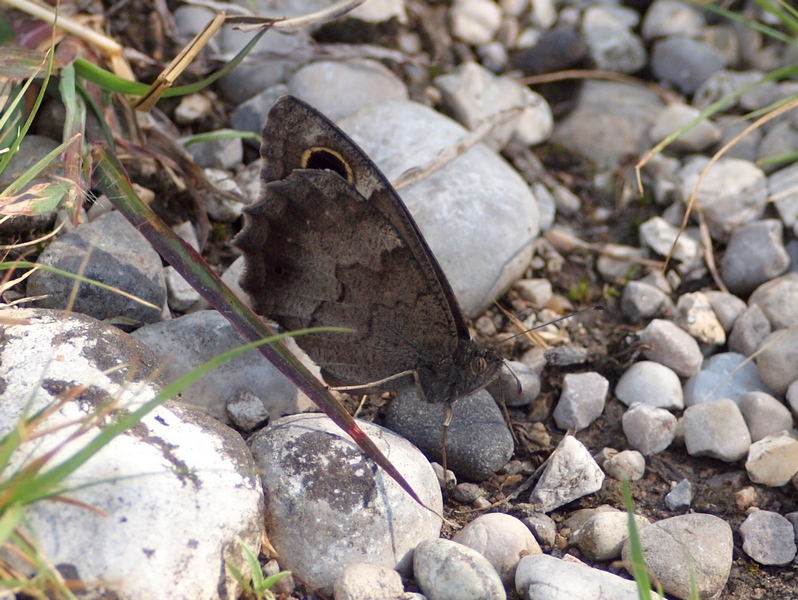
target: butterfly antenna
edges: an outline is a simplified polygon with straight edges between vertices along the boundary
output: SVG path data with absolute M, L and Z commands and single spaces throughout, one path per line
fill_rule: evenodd
M 503 344 L 516 338 L 525 335 L 530 332 L 559 322 L 570 318 L 585 312 L 596 310 L 605 310 L 605 307 L 601 305 L 596 306 L 579 310 L 545 323 L 540 324 L 509 337 L 498 343 L 497 346 Z

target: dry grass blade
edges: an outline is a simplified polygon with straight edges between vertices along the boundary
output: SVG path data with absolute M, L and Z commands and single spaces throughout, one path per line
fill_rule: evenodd
M 399 190 L 422 180 L 435 171 L 445 166 L 466 152 L 471 148 L 482 141 L 497 128 L 520 116 L 525 107 L 516 106 L 499 112 L 484 121 L 475 129 L 461 138 L 457 143 L 443 149 L 430 161 L 425 165 L 410 168 L 400 175 L 392 184 L 395 189 Z
M 216 15 L 212 21 L 187 44 L 164 71 L 160 73 L 148 90 L 138 101 L 135 105 L 135 109 L 147 112 L 151 110 L 160 99 L 163 93 L 173 85 L 176 80 L 208 43 L 213 36 L 225 22 L 226 18 L 223 13 Z
M 575 69 L 525 77 L 517 80 L 519 84 L 534 85 L 572 79 L 586 79 L 609 80 L 648 88 L 659 96 L 667 103 L 682 101 L 681 96 L 656 84 L 626 74 L 610 71 Z
M 290 31 L 298 30 L 308 27 L 323 24 L 334 20 L 351 11 L 365 2 L 365 0 L 344 0 L 324 9 L 305 15 L 275 21 L 264 17 L 230 17 L 227 22 L 238 23 L 236 28 L 243 31 L 249 31 L 258 29 L 268 22 L 272 24 L 272 28 Z

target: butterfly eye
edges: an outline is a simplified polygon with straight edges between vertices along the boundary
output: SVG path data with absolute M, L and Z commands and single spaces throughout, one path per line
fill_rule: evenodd
M 483 357 L 477 357 L 473 359 L 470 366 L 472 374 L 477 375 L 484 373 L 487 369 L 488 364 L 486 359 Z
M 350 183 L 354 183 L 354 178 L 352 168 L 340 153 L 329 148 L 321 147 L 313 147 L 306 150 L 303 154 L 301 162 L 302 168 L 325 170 L 331 170 L 339 175 Z

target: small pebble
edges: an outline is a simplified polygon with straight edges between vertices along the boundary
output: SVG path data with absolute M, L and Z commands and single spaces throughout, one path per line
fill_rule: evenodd
M 775 330 L 762 341 L 756 363 L 762 378 L 766 385 L 777 395 L 785 394 L 790 384 L 798 378 L 798 363 L 795 359 L 798 354 L 798 328 L 783 329 Z
M 747 486 L 741 489 L 740 489 L 734 493 L 735 503 L 739 510 L 744 512 L 753 506 L 754 507 L 759 505 L 759 497 L 756 489 L 752 486 Z
M 451 493 L 451 498 L 459 502 L 467 504 L 471 504 L 479 498 L 483 497 L 484 493 L 480 487 L 477 484 L 469 482 L 465 482 L 456 485 Z
M 521 298 L 531 303 L 534 308 L 541 309 L 545 307 L 551 298 L 553 293 L 551 281 L 547 279 L 520 279 L 512 285 L 518 292 Z
M 656 317 L 669 317 L 673 315 L 674 305 L 668 294 L 654 286 L 641 281 L 631 281 L 624 288 L 621 300 L 621 309 L 631 321 L 639 321 Z
M 779 433 L 783 430 L 790 430 L 793 426 L 793 420 L 789 409 L 781 402 L 769 394 L 762 392 L 748 392 L 739 399 L 738 405 L 750 432 L 752 441 L 756 442 L 768 436 Z
M 640 341 L 647 347 L 643 352 L 646 357 L 670 368 L 678 375 L 684 377 L 690 377 L 699 373 L 704 358 L 695 339 L 672 322 L 658 319 L 654 319 L 639 334 Z
M 782 233 L 783 228 L 781 221 L 774 219 L 765 219 L 743 225 L 732 233 L 731 237 L 720 263 L 721 278 L 731 292 L 746 297 L 760 285 L 775 278 L 786 270 L 790 264 L 790 258 L 783 244 Z
M 602 414 L 606 401 L 609 385 L 608 380 L 596 372 L 586 372 L 588 373 L 570 374 L 565 375 L 561 395 L 553 414 L 556 423 L 558 428 L 565 430 L 575 427 L 577 431 L 586 428 Z
M 674 260 L 688 264 L 694 263 L 700 255 L 700 246 L 697 241 L 686 235 L 681 235 L 678 228 L 670 224 L 661 217 L 655 216 L 640 225 L 639 230 L 640 242 L 662 256 L 671 256 Z
M 337 600 L 372 600 L 376 598 L 383 600 L 404 600 L 404 591 L 400 574 L 396 571 L 387 567 L 363 563 L 355 563 L 348 566 L 336 580 L 334 584 L 334 595 Z
M 594 493 L 601 489 L 604 479 L 604 473 L 589 454 L 587 448 L 573 436 L 566 436 L 551 456 L 544 470 L 530 497 L 530 503 L 540 506 L 541 511 L 547 513 L 578 498 Z
M 653 142 L 660 142 L 670 135 L 680 130 L 695 120 L 700 114 L 699 109 L 680 103 L 673 103 L 661 111 L 649 134 Z M 683 133 L 671 143 L 670 148 L 687 152 L 699 152 L 705 150 L 719 141 L 721 137 L 721 130 L 708 119 L 704 118 L 695 125 Z
M 461 600 L 465 598 L 480 598 L 486 600 L 506 600 L 506 593 L 500 577 L 488 560 L 477 551 L 450 540 L 438 539 L 419 543 L 413 554 L 413 569 L 416 581 L 425 596 L 439 600 Z
M 635 260 L 640 260 L 648 258 L 648 253 L 645 248 L 639 248 L 617 244 L 607 243 L 604 247 L 596 262 L 596 268 L 603 278 L 609 281 L 618 280 L 626 281 L 631 278 L 635 277 L 639 268 L 634 262 L 623 260 L 623 258 L 627 258 Z
M 600 569 L 592 568 L 572 558 L 568 560 L 542 554 L 523 558 L 518 566 L 516 578 L 516 589 L 522 600 L 593 600 L 601 598 L 611 598 L 615 600 L 638 600 L 637 586 L 634 582 Z
M 501 10 L 497 4 L 488 0 L 456 0 L 449 11 L 452 33 L 459 40 L 475 46 L 485 44 L 491 41 L 499 29 L 502 17 Z
M 263 426 L 269 420 L 269 413 L 261 399 L 250 390 L 246 388 L 240 388 L 235 393 L 226 403 L 226 410 L 231 422 L 238 428 L 245 433 L 249 433 Z
M 597 513 L 588 520 L 580 530 L 578 538 L 578 545 L 585 558 L 590 561 L 604 561 L 613 560 L 620 557 L 623 545 L 628 536 L 629 526 L 629 514 L 625 512 L 616 512 L 607 511 Z M 638 529 L 650 523 L 649 519 L 639 515 L 635 515 L 635 521 Z
M 760 307 L 756 304 L 752 304 L 736 320 L 728 339 L 729 350 L 746 356 L 750 356 L 759 349 L 762 342 L 771 332 L 771 328 L 770 323 Z
M 713 346 L 720 346 L 726 344 L 726 337 L 724 329 L 713 310 L 708 297 L 701 292 L 683 294 L 678 299 L 674 316 L 674 323 L 686 331 L 701 343 Z
M 798 295 L 798 272 L 790 272 L 763 284 L 754 291 L 749 298 L 749 305 L 757 304 L 764 313 L 774 330 L 787 328 L 798 320 L 798 303 L 796 299 Z
M 751 444 L 750 434 L 737 404 L 727 398 L 693 405 L 687 408 L 684 413 L 684 432 L 687 451 L 692 456 L 707 456 L 728 462 L 737 461 L 746 455 Z
M 792 524 L 789 520 L 777 513 L 763 510 L 758 510 L 751 513 L 740 526 L 739 531 L 743 541 L 743 551 L 754 560 L 765 565 L 787 565 L 795 558 L 797 550 L 795 539 L 795 531 Z
M 645 459 L 641 453 L 635 450 L 624 450 L 604 462 L 603 467 L 604 471 L 611 477 L 617 480 L 637 481 L 642 478 L 645 472 Z
M 665 503 L 668 508 L 673 511 L 685 510 L 689 509 L 693 498 L 693 487 L 691 482 L 686 478 L 677 483 L 673 483 L 671 490 L 665 497 Z
M 541 548 L 548 551 L 554 547 L 557 531 L 556 524 L 552 518 L 543 513 L 534 513 L 520 520 L 527 526 L 534 536 Z
M 678 376 L 673 370 L 662 364 L 651 361 L 640 361 L 631 365 L 621 377 L 616 386 L 615 395 L 620 401 L 629 406 L 637 402 L 651 406 L 671 410 L 680 410 L 684 408 L 684 403 L 681 383 Z
M 633 403 L 623 416 L 622 423 L 624 433 L 631 447 L 639 451 L 642 455 L 647 456 L 658 453 L 670 446 L 674 439 L 676 431 L 677 421 L 676 417 L 666 410 L 641 403 Z
M 490 384 L 487 389 L 494 398 L 510 407 L 521 407 L 530 405 L 540 394 L 541 388 L 541 379 L 540 374 L 522 362 L 506 360 L 498 380 Z
M 663 38 L 675 35 L 688 36 L 692 37 L 697 36 L 705 25 L 705 19 L 703 13 L 696 7 L 679 0 L 655 0 L 647 8 L 641 28 L 642 37 L 647 41 L 651 41 L 657 38 Z
M 751 361 L 747 362 L 743 355 L 731 352 L 713 355 L 705 361 L 701 371 L 686 382 L 683 389 L 685 405 L 690 406 L 703 402 L 727 398 L 737 402 L 743 394 L 752 391 L 760 391 L 769 392 L 768 388 L 760 375 L 757 365 Z
M 745 467 L 751 481 L 772 487 L 779 487 L 787 484 L 798 471 L 798 441 L 791 437 L 787 431 L 768 436 L 752 444 L 749 450 Z
M 667 83 L 672 84 L 686 94 L 691 94 L 712 74 L 726 65 L 726 60 L 722 53 L 703 42 L 687 37 L 678 36 L 669 38 L 655 42 L 651 55 L 650 66 L 655 77 Z

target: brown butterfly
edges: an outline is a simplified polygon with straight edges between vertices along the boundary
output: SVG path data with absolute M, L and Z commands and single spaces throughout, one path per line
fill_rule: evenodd
M 472 338 L 451 287 L 404 203 L 378 168 L 352 140 L 320 112 L 294 97 L 284 96 L 271 108 L 264 130 L 261 151 L 264 164 L 261 176 L 263 184 L 260 199 L 245 210 L 246 224 L 234 243 L 244 252 L 245 272 L 240 285 L 251 296 L 256 312 L 268 316 L 288 330 L 320 326 L 350 327 L 355 333 L 321 333 L 297 337 L 297 344 L 321 367 L 324 380 L 335 389 L 351 392 L 395 391 L 412 385 L 427 402 L 449 402 L 484 387 L 498 376 L 502 362 L 493 349 L 480 346 Z

